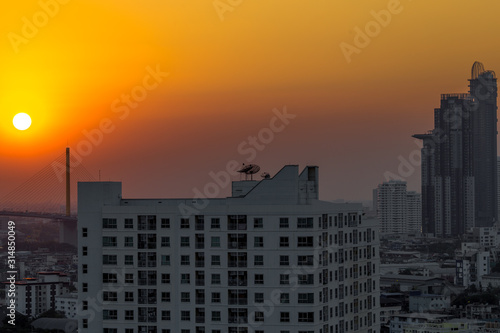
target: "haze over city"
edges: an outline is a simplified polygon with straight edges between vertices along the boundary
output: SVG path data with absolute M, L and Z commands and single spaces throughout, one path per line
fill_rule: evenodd
M 77 153 L 79 148 L 89 151 L 82 164 L 97 178 L 100 170 L 102 179 L 124 181 L 124 196 L 143 197 L 192 197 L 194 189 L 213 181 L 208 173 L 226 170 L 228 162 L 254 163 L 273 176 L 284 164 L 317 165 L 321 167 L 322 184 L 319 195 L 324 199 L 370 200 L 372 188 L 384 180 L 386 171 L 397 174 L 402 159 L 408 161 L 418 155 L 421 146 L 410 135 L 433 129 L 433 109 L 439 106 L 440 94 L 466 92 L 472 64 L 481 60 L 487 69 L 499 70 L 498 43 L 494 43 L 499 26 L 496 17 L 500 4 L 494 1 L 475 3 L 404 1 L 315 2 L 289 1 L 285 4 L 277 2 L 247 1 L 225 10 L 215 7 L 212 1 L 131 1 L 71 1 L 61 5 L 46 22 L 35 16 L 43 9 L 37 1 L 11 2 L 2 14 L 0 80 L 1 135 L 0 196 L 4 196 L 64 152 L 67 144 Z M 282 130 L 263 133 L 266 143 L 258 141 L 251 151 L 253 137 L 257 138 L 263 129 L 271 129 L 271 120 L 285 110 L 292 116 Z M 32 125 L 27 131 L 18 131 L 12 125 L 12 119 L 20 111 L 31 115 Z M 417 164 L 403 175 L 410 189 L 420 191 L 420 170 Z M 78 145 L 103 126 L 106 130 L 90 146 Z M 230 194 L 228 187 L 219 192 L 221 197 Z M 374 31 L 372 22 L 382 22 Z

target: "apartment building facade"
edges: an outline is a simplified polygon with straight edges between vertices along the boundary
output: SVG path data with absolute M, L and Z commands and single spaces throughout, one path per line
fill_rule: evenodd
M 121 183 L 113 182 L 79 183 L 79 194 L 79 332 L 128 333 L 266 333 L 327 333 L 358 332 L 374 333 L 379 331 L 379 241 L 376 226 L 363 221 L 362 204 L 338 204 L 318 200 L 318 167 L 306 167 L 300 174 L 297 166 L 286 166 L 269 180 L 233 182 L 232 197 L 220 199 L 139 199 L 129 200 L 121 198 Z

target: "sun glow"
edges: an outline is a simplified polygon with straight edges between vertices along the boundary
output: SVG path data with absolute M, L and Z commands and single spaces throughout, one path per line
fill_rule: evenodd
M 31 126 L 31 118 L 28 114 L 24 113 L 19 113 L 15 115 L 13 119 L 13 124 L 16 129 L 23 131 L 27 129 Z

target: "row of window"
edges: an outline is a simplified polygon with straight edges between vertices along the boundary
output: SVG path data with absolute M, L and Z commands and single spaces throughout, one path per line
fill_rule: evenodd
M 335 225 L 335 227 L 350 226 L 350 227 L 357 226 L 361 221 L 361 216 L 354 213 L 345 216 L 341 213 L 333 218 L 325 214 L 321 217 L 318 217 L 318 228 L 323 229 Z M 227 215 L 227 230 L 247 230 L 247 215 Z M 137 220 L 137 230 L 157 230 L 157 217 L 154 215 L 138 215 Z M 314 229 L 314 221 L 313 217 L 300 217 L 296 218 L 296 229 Z M 102 229 L 118 229 L 118 222 L 116 218 L 102 218 Z M 204 216 L 197 215 L 194 222 L 195 230 L 204 230 Z M 264 221 L 262 217 L 257 217 L 253 219 L 253 229 L 264 229 Z M 290 228 L 289 217 L 281 217 L 279 220 L 279 228 L 282 229 Z M 134 229 L 134 218 L 124 218 L 123 225 L 123 229 Z M 171 229 L 170 218 L 160 218 L 160 229 Z M 189 218 L 180 218 L 180 229 L 190 229 L 191 227 Z M 211 218 L 210 229 L 221 229 L 220 218 Z M 83 237 L 88 237 L 88 229 L 84 228 Z
M 138 326 L 138 331 L 136 331 L 132 328 L 128 328 L 124 329 L 123 333 L 137 333 L 135 332 L 144 333 L 171 333 L 171 329 L 164 329 L 158 330 L 156 326 L 143 326 Z M 238 327 L 230 327 L 223 332 L 232 333 L 249 333 L 248 328 Z M 118 333 L 118 329 L 114 328 L 103 328 L 103 333 Z M 204 327 L 197 327 L 195 333 L 204 333 L 206 332 Z M 88 320 L 83 318 L 82 323 L 83 328 L 88 328 Z M 312 330 L 298 330 L 297 333 L 316 333 Z M 191 333 L 191 329 L 181 329 L 179 333 Z M 218 329 L 212 329 L 210 333 L 222 333 L 222 330 Z M 259 333 L 265 333 L 265 330 L 253 330 L 250 332 Z M 280 330 L 280 333 L 290 333 L 290 330 Z M 336 333 L 339 333 L 338 326 L 336 324 Z M 333 326 L 331 326 L 330 333 L 333 333 Z M 369 333 L 376 333 L 376 331 L 369 330 Z M 319 329 L 319 333 L 323 333 L 323 329 Z M 326 330 L 325 333 L 329 333 Z

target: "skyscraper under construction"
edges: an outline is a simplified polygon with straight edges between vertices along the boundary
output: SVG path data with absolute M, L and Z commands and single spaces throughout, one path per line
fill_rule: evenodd
M 464 233 L 468 228 L 476 226 L 490 226 L 498 220 L 497 203 L 497 142 L 497 81 L 494 71 L 485 70 L 481 63 L 475 62 L 472 68 L 468 94 L 441 94 L 441 106 L 434 111 L 434 129 L 425 134 L 417 134 L 413 137 L 423 140 L 422 157 L 422 225 L 424 233 L 431 233 L 443 237 L 458 236 Z

